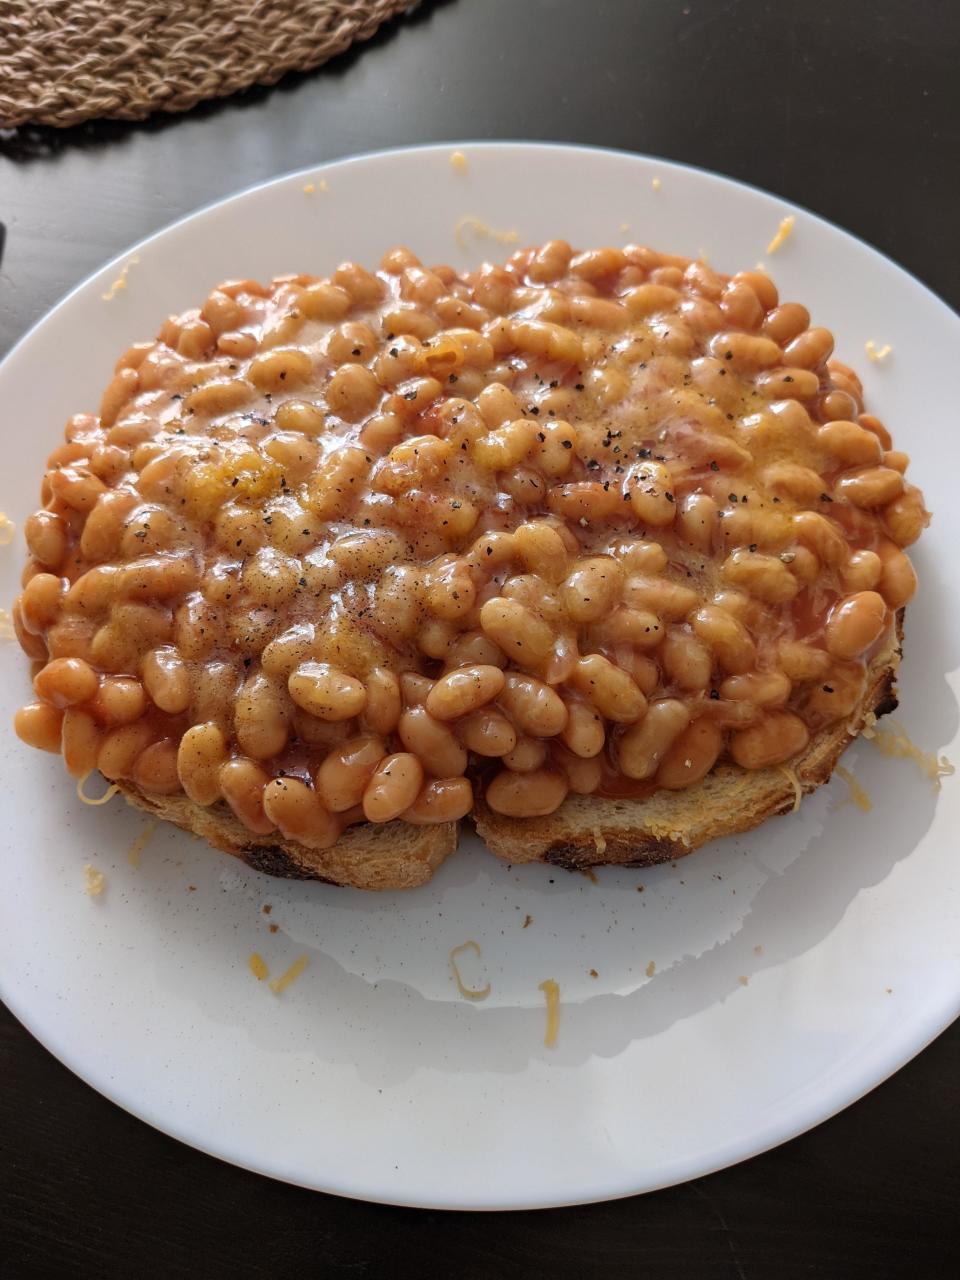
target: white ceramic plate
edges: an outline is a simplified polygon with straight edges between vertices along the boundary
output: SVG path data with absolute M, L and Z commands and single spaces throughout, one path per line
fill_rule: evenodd
M 383 1201 L 456 1208 L 531 1207 L 614 1197 L 674 1183 L 743 1159 L 810 1127 L 863 1094 L 915 1054 L 957 1014 L 960 994 L 960 866 L 956 854 L 960 787 L 949 779 L 939 795 L 915 768 L 858 743 L 846 759 L 875 801 L 869 815 L 856 810 L 839 779 L 804 803 L 799 813 L 660 869 L 600 871 L 597 883 L 545 867 L 509 869 L 469 841 L 424 890 L 377 896 L 261 876 L 168 828 L 155 835 L 135 868 L 126 853 L 145 822 L 117 801 L 102 810 L 81 807 L 58 760 L 27 750 L 5 731 L 0 739 L 3 785 L 2 997 L 46 1047 L 99 1091 L 156 1127 L 229 1161 L 306 1186 Z M 371 264 L 394 242 L 461 269 L 510 249 L 455 225 L 467 213 L 530 244 L 561 235 L 579 246 L 640 240 L 733 270 L 756 263 L 789 207 L 772 197 L 702 172 L 624 154 L 545 145 L 466 145 L 467 172 L 452 167 L 450 145 L 361 157 L 267 184 L 203 211 L 142 243 L 78 288 L 23 341 L 0 370 L 7 463 L 0 502 L 21 528 L 68 413 L 92 408 L 126 342 L 152 335 L 166 313 L 197 303 L 220 277 L 330 270 L 347 256 Z M 769 263 L 784 296 L 801 298 L 837 336 L 838 353 L 862 370 L 871 406 L 891 423 L 937 518 L 916 554 L 922 587 L 909 615 L 902 718 L 920 746 L 956 754 L 960 636 L 955 366 L 960 320 L 930 293 L 874 250 L 799 209 L 795 232 Z M 483 961 L 462 960 L 465 979 L 492 985 L 484 1004 L 467 1003 L 453 984 L 447 952 L 469 938 L 481 944 Z M 0 653 L 3 725 L 27 692 L 26 663 L 13 643 Z M 253 979 L 246 962 L 256 949 L 275 974 L 306 953 L 305 974 L 279 998 Z M 562 1003 L 558 1044 L 545 1049 L 544 978 L 559 982 Z M 14 596 L 22 542 L 0 553 L 4 604 Z M 83 866 L 89 861 L 108 877 L 102 898 L 85 896 Z M 883 365 L 865 360 L 866 340 L 894 346 Z M 133 260 L 126 289 L 101 300 L 123 263 Z

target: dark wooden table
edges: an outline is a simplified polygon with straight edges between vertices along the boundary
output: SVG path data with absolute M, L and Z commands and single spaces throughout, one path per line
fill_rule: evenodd
M 0 355 L 77 281 L 136 239 L 209 202 L 287 170 L 360 151 L 433 140 L 476 138 L 554 139 L 623 147 L 701 165 L 759 185 L 831 218 L 891 255 L 955 306 L 960 305 L 960 181 L 959 7 L 954 0 L 803 0 L 451 0 L 430 4 L 317 73 L 140 127 L 105 122 L 64 132 L 26 130 L 0 137 L 0 218 L 7 231 L 0 273 Z M 844 1113 L 784 1147 L 719 1174 L 646 1197 L 603 1205 L 536 1213 L 479 1215 L 411 1211 L 344 1201 L 281 1185 L 217 1162 L 152 1131 L 81 1084 L 4 1011 L 2 1018 L 0 1266 L 8 1276 L 363 1276 L 418 1274 L 475 1277 L 659 1276 L 680 1277 L 935 1277 L 960 1275 L 959 1180 L 960 1028 L 956 1025 L 888 1082 Z

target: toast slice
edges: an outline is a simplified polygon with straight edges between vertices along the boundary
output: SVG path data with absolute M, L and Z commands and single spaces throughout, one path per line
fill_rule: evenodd
M 769 818 L 795 810 L 801 797 L 827 782 L 844 750 L 872 719 L 893 711 L 897 705 L 895 680 L 902 653 L 903 613 L 901 609 L 887 642 L 870 663 L 868 680 L 861 702 L 845 720 L 814 735 L 805 751 L 786 766 L 747 771 L 733 764 L 718 766 L 699 783 L 682 791 L 659 790 L 645 799 L 610 799 L 570 794 L 557 811 L 543 818 L 513 819 L 494 812 L 479 798 L 473 814 L 478 834 L 493 853 L 510 863 L 544 862 L 571 870 L 611 864 L 645 866 L 678 859 L 713 839 L 754 829 Z
M 426 882 L 457 845 L 457 824 L 414 825 L 397 820 L 382 824 L 365 824 L 348 827 L 333 847 L 318 850 L 283 838 L 278 832 L 259 836 L 246 828 L 223 802 L 208 808 L 198 805 L 182 794 L 167 796 L 146 795 L 127 779 L 116 784 L 130 804 L 196 835 L 216 848 L 237 857 L 258 871 L 280 878 L 314 880 L 366 890 L 396 890 L 416 887 Z

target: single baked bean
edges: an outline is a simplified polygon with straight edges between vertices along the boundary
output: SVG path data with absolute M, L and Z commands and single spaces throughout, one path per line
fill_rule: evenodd
M 640 462 L 626 482 L 624 491 L 628 496 L 634 513 L 641 524 L 655 528 L 665 527 L 673 522 L 676 514 L 676 504 L 669 471 L 664 464 L 656 461 Z
M 146 697 L 142 686 L 138 680 L 128 677 L 108 675 L 101 678 L 98 690 L 89 708 L 101 723 L 112 726 L 134 723 L 141 718 L 146 709 Z
M 677 532 L 681 538 L 702 554 L 707 554 L 711 549 L 718 518 L 718 509 L 715 500 L 706 493 L 693 493 L 684 498 L 681 502 L 677 517 Z
M 612 485 L 607 490 L 598 482 L 583 481 L 551 487 L 547 497 L 547 504 L 552 514 L 573 522 L 587 523 L 617 517 L 622 513 L 623 504 L 621 498 Z
M 456 726 L 456 731 L 461 740 L 468 749 L 481 756 L 494 758 L 505 756 L 513 750 L 517 742 L 517 734 L 509 719 L 496 708 L 484 707 L 463 717 Z
M 744 334 L 733 331 L 715 335 L 708 344 L 710 352 L 735 372 L 749 374 L 775 367 L 784 363 L 785 354 L 777 343 L 769 338 Z M 786 363 L 795 363 L 791 357 Z M 795 360 L 798 365 L 804 362 Z
M 712 667 L 711 651 L 695 636 L 682 628 L 674 627 L 667 630 L 660 652 L 660 659 L 667 677 L 680 688 L 686 690 L 705 689 L 710 682 Z
M 497 644 L 512 660 L 524 665 L 537 665 L 548 655 L 553 646 L 553 634 L 545 622 L 520 603 L 501 596 L 488 600 L 480 609 L 480 624 L 485 634 Z
M 624 579 L 623 567 L 613 557 L 597 556 L 577 561 L 572 571 L 563 583 L 561 590 L 561 600 L 568 615 L 576 624 L 585 624 L 606 617 L 619 601 Z
M 904 486 L 902 473 L 890 468 L 880 466 L 862 470 L 842 476 L 836 486 L 838 495 L 863 508 L 875 508 L 885 506 L 902 494 Z
M 97 673 L 81 658 L 68 657 L 54 659 L 45 665 L 34 680 L 34 687 L 38 695 L 58 708 L 62 708 L 87 702 L 96 694 L 99 683 Z
M 889 432 L 882 422 L 874 415 L 861 412 L 857 418 L 858 424 L 877 436 L 883 450 L 888 450 L 892 448 L 892 440 Z
M 396 753 L 383 759 L 373 773 L 363 792 L 362 799 L 363 812 L 368 821 L 383 823 L 396 819 L 415 802 L 423 783 L 424 773 L 421 761 L 415 753 Z
M 662 283 L 645 283 L 626 291 L 621 299 L 634 319 L 642 319 L 659 312 L 672 310 L 680 301 L 680 294 L 677 289 Z
M 606 738 L 604 723 L 594 706 L 579 700 L 569 700 L 567 704 L 568 715 L 567 722 L 560 735 L 564 744 L 574 755 L 584 758 L 594 757 L 602 751 Z
M 833 723 L 850 715 L 858 705 L 865 689 L 864 666 L 858 662 L 833 662 L 811 688 L 803 710 L 807 718 L 823 724 Z
M 791 522 L 794 534 L 800 542 L 811 550 L 826 564 L 832 568 L 839 568 L 847 561 L 849 553 L 849 548 L 846 540 L 836 526 L 823 516 L 815 512 L 803 511 L 793 516 Z
M 262 801 L 265 816 L 277 826 L 284 837 L 310 848 L 328 848 L 339 838 L 340 824 L 324 807 L 315 791 L 295 777 L 273 778 L 264 788 Z
M 757 270 L 737 272 L 733 277 L 733 282 L 746 284 L 754 291 L 766 313 L 777 307 L 779 300 L 778 291 L 769 276 L 764 272 Z
M 916 573 L 908 556 L 892 544 L 881 543 L 877 550 L 883 565 L 877 589 L 891 609 L 899 609 L 912 599 L 917 589 L 918 583 Z
M 133 599 L 146 600 L 163 600 L 186 594 L 197 586 L 199 574 L 192 557 L 167 555 L 146 558 L 121 567 L 117 591 Z
M 71 775 L 81 777 L 89 773 L 96 767 L 101 741 L 101 734 L 96 722 L 89 712 L 75 708 L 69 708 L 63 713 L 62 730 L 62 751 L 66 768 Z
M 51 658 L 71 657 L 80 658 L 89 661 L 93 661 L 93 640 L 95 633 L 95 624 L 83 618 L 66 616 L 49 628 L 46 634 L 46 642 Z M 23 642 L 23 635 L 15 622 L 15 628 L 18 638 Z M 14 620 L 18 616 L 14 612 Z
M 824 423 L 817 431 L 817 441 L 830 455 L 846 465 L 873 464 L 880 461 L 882 454 L 881 445 L 875 434 L 852 421 L 835 420 Z
M 696 591 L 669 580 L 637 574 L 628 578 L 623 594 L 625 602 L 631 607 L 648 611 L 667 621 L 682 621 L 696 606 L 699 600 Z
M 400 815 L 403 821 L 418 825 L 458 821 L 469 813 L 473 806 L 473 793 L 470 781 L 465 778 L 434 779 L 424 784 L 414 803 Z
M 825 487 L 822 477 L 812 469 L 795 463 L 779 462 L 767 467 L 763 473 L 763 482 L 770 491 L 781 497 L 790 499 L 799 504 L 807 505 L 816 501 L 823 492 Z
M 925 508 L 922 495 L 919 489 L 912 485 L 906 484 L 902 494 L 886 505 L 883 509 L 882 516 L 893 540 L 902 547 L 913 545 L 931 519 Z
M 222 795 L 219 779 L 219 772 L 229 753 L 228 743 L 220 727 L 216 723 L 208 722 L 192 726 L 186 731 L 180 741 L 177 759 L 177 768 L 182 786 L 189 798 L 199 805 L 207 806 L 216 802 Z
M 188 671 L 178 651 L 172 645 L 150 650 L 145 656 L 141 665 L 141 676 L 146 690 L 157 707 L 170 714 L 178 714 L 186 710 L 190 703 L 191 691 Z
M 639 649 L 654 649 L 660 644 L 664 634 L 664 629 L 660 619 L 654 614 L 648 611 L 620 606 L 593 627 L 590 633 L 600 644 L 629 645 Z
M 541 739 L 518 737 L 516 746 L 502 758 L 505 765 L 515 772 L 524 773 L 539 769 L 544 763 L 547 757 L 547 744 Z
M 552 584 L 560 583 L 567 575 L 569 559 L 565 544 L 556 529 L 543 520 L 521 524 L 513 533 L 512 550 L 528 570 Z
M 315 789 L 326 808 L 335 813 L 345 811 L 360 804 L 369 782 L 380 762 L 387 753 L 382 738 L 370 735 L 362 735 L 347 740 L 335 747 L 322 762 L 315 776 Z
M 751 330 L 758 328 L 764 318 L 764 310 L 756 294 L 750 286 L 742 281 L 729 281 L 723 288 L 720 298 L 720 307 L 726 318 L 726 322 L 737 328 Z M 767 325 L 765 331 L 767 336 L 773 337 Z
M 853 553 L 847 563 L 841 570 L 841 579 L 847 592 L 870 590 L 876 587 L 882 572 L 882 562 L 875 552 L 867 550 L 860 550 Z
M 568 712 L 562 698 L 545 683 L 533 677 L 511 672 L 506 676 L 504 688 L 499 697 L 499 703 L 519 730 L 533 738 L 547 738 L 561 733 L 566 724 Z
M 278 755 L 287 744 L 289 733 L 288 713 L 282 693 L 282 686 L 262 672 L 256 672 L 245 681 L 237 697 L 234 712 L 234 731 L 242 751 L 255 759 L 262 760 Z
M 401 674 L 399 682 L 403 706 L 422 706 L 433 687 L 435 682 L 428 677 L 415 672 L 405 672 Z
M 426 771 L 437 777 L 455 777 L 463 774 L 467 764 L 467 752 L 447 724 L 433 718 L 422 705 L 405 708 L 400 718 L 397 730 L 402 743 L 407 750 L 418 756 Z
M 539 769 L 519 774 L 507 768 L 500 773 L 488 784 L 485 793 L 486 802 L 494 811 L 510 817 L 536 817 L 549 815 L 557 810 L 567 796 L 568 784 L 563 774 L 553 769 Z
M 247 829 L 258 834 L 269 834 L 275 830 L 275 823 L 265 812 L 263 802 L 265 788 L 271 781 L 269 774 L 255 761 L 235 756 L 222 765 L 219 775 L 219 782 L 223 796 L 236 816 Z
M 691 625 L 699 637 L 715 655 L 722 668 L 731 674 L 740 674 L 754 667 L 756 659 L 756 649 L 745 627 L 727 611 L 714 605 L 703 605 L 690 618 Z
M 733 735 L 730 745 L 731 754 L 736 763 L 747 769 L 758 769 L 783 763 L 796 755 L 806 747 L 810 736 L 806 725 L 796 714 L 786 711 L 770 711 L 757 724 Z
M 67 552 L 68 531 L 66 521 L 60 516 L 51 511 L 41 510 L 30 515 L 25 522 L 24 529 L 27 546 L 33 558 L 46 568 L 53 569 L 59 568 Z
M 721 568 L 724 578 L 768 604 L 786 604 L 798 594 L 800 588 L 798 583 L 787 567 L 778 557 L 739 549 L 726 558 Z
M 346 291 L 353 303 L 364 308 L 374 307 L 384 297 L 385 287 L 383 282 L 375 275 L 367 271 L 357 263 L 345 262 L 338 267 L 332 278 L 333 283 Z
M 385 668 L 375 667 L 369 672 L 366 679 L 367 699 L 362 715 L 363 726 L 374 734 L 384 736 L 394 730 L 399 720 L 402 708 L 399 683 L 395 675 Z
M 603 781 L 603 763 L 601 757 L 582 758 L 554 743 L 551 750 L 553 761 L 562 771 L 565 777 L 570 791 L 576 794 L 586 795 L 595 793 Z
M 628 571 L 648 575 L 657 575 L 667 568 L 668 558 L 660 543 L 630 538 L 615 541 L 610 548 L 611 554 L 617 558 Z
M 723 746 L 723 732 L 715 721 L 702 718 L 692 722 L 675 740 L 662 756 L 655 778 L 657 785 L 669 789 L 680 789 L 694 785 L 707 775 L 713 767 Z
M 61 709 L 44 702 L 35 702 L 21 708 L 15 713 L 14 726 L 17 736 L 29 746 L 55 753 L 61 753 L 61 734 L 64 714 Z
M 136 394 L 139 387 L 139 375 L 136 369 L 127 367 L 119 370 L 108 385 L 101 400 L 99 414 L 101 425 L 106 428 L 113 424 L 125 404 Z
M 810 317 L 806 308 L 797 303 L 785 303 L 778 306 L 767 314 L 762 326 L 764 334 L 782 346 L 788 343 L 808 328 Z
M 437 720 L 450 721 L 474 711 L 495 699 L 504 687 L 504 676 L 500 667 L 489 665 L 476 665 L 458 668 L 441 677 L 432 688 L 425 701 L 426 711 Z
M 157 736 L 153 728 L 146 720 L 133 724 L 112 729 L 104 737 L 99 748 L 96 767 L 107 778 L 112 781 L 118 778 L 127 778 L 131 776 L 137 759 Z
M 11 620 L 16 638 L 23 652 L 30 658 L 37 661 L 45 661 L 49 655 L 45 639 L 28 631 L 24 625 L 20 603 L 18 598 L 14 603 L 11 613 Z
M 25 628 L 32 634 L 39 634 L 52 625 L 58 618 L 61 607 L 63 588 L 63 582 L 60 578 L 48 573 L 38 573 L 30 579 L 19 599 L 20 611 Z
M 834 343 L 832 334 L 826 328 L 814 327 L 806 330 L 790 341 L 783 350 L 784 362 L 808 369 L 814 369 L 824 364 L 833 351 Z
M 887 625 L 888 618 L 886 603 L 882 596 L 872 591 L 862 591 L 847 597 L 834 607 L 826 623 L 826 647 L 833 656 L 844 659 L 852 659 L 860 656 L 875 643 Z
M 722 698 L 737 701 L 747 702 L 759 706 L 779 706 L 785 704 L 791 693 L 791 682 L 782 671 L 771 670 L 762 672 L 750 672 L 727 677 L 720 685 L 719 691 Z
M 685 703 L 676 699 L 662 699 L 651 703 L 643 720 L 627 729 L 616 743 L 616 752 L 621 772 L 627 777 L 640 780 L 652 777 L 658 768 L 662 758 L 671 745 L 687 726 L 690 720 L 690 711 Z
M 173 739 L 165 738 L 146 747 L 137 757 L 132 767 L 131 776 L 135 784 L 144 792 L 157 795 L 171 795 L 182 791 L 177 767 L 178 745 Z
M 571 673 L 570 683 L 580 692 L 608 719 L 618 723 L 631 723 L 637 720 L 644 714 L 647 704 L 646 697 L 629 675 L 599 654 L 591 654 L 579 660 Z
M 322 720 L 337 721 L 349 719 L 359 714 L 364 710 L 367 694 L 362 682 L 331 664 L 308 661 L 301 664 L 288 678 L 288 688 L 293 701 L 306 711 Z
M 780 640 L 778 647 L 778 657 L 785 675 L 792 681 L 804 681 L 818 679 L 824 676 L 830 665 L 829 655 L 823 650 L 803 641 Z

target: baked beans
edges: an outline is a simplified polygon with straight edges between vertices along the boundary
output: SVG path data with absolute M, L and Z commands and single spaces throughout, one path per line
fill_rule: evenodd
M 121 357 L 96 414 L 75 414 L 48 460 L 39 509 L 24 524 L 30 558 L 11 620 L 34 669 L 36 699 L 16 715 L 16 731 L 29 745 L 62 752 L 69 772 L 131 779 L 143 792 L 226 806 L 247 830 L 326 848 L 349 821 L 454 822 L 471 810 L 476 777 L 491 808 L 509 817 L 547 816 L 573 794 L 635 794 L 692 786 L 725 759 L 755 770 L 791 760 L 818 730 L 857 707 L 872 659 L 889 641 L 895 612 L 912 598 L 918 582 L 907 552 L 930 518 L 885 425 L 865 411 L 857 374 L 832 359 L 833 337 L 757 270 L 727 277 L 704 264 L 634 246 L 577 251 L 558 239 L 465 275 L 422 265 L 408 249 L 390 250 L 375 273 L 345 262 L 330 277 L 228 282 Z

